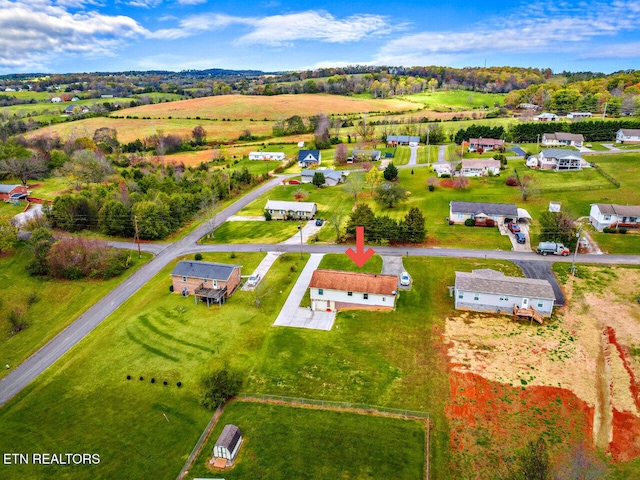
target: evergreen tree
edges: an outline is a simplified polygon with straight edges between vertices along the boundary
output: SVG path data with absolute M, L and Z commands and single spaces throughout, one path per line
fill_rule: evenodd
M 322 187 L 326 182 L 326 180 L 323 172 L 319 171 L 316 171 L 313 176 L 312 181 L 313 185 L 314 185 L 318 188 Z
M 397 179 L 398 177 L 398 170 L 394 165 L 393 163 L 389 163 L 385 169 L 383 173 L 384 179 L 388 181 L 393 181 Z

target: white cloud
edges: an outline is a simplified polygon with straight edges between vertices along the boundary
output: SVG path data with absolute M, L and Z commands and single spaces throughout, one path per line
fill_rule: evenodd
M 203 32 L 232 25 L 240 25 L 250 28 L 250 32 L 238 38 L 237 42 L 241 44 L 256 44 L 276 46 L 290 44 L 295 41 L 302 41 L 311 40 L 334 43 L 354 42 L 369 36 L 376 35 L 384 32 L 388 34 L 391 28 L 384 16 L 361 14 L 339 19 L 327 13 L 312 11 L 263 17 L 238 17 L 213 13 L 187 17 L 181 20 L 175 28 L 161 30 L 154 32 L 153 37 L 174 39 L 187 37 L 199 34 Z
M 0 0 L 0 67 L 15 69 L 46 65 L 50 60 L 63 55 L 81 54 L 85 56 L 111 56 L 127 40 L 146 35 L 147 31 L 130 17 L 103 15 L 97 12 L 86 12 L 71 14 L 63 8 L 43 2 L 38 3 L 17 1 Z
M 433 31 L 406 35 L 392 40 L 380 49 L 375 58 L 376 62 L 398 64 L 398 57 L 421 59 L 444 55 L 456 56 L 472 54 L 495 55 L 510 53 L 546 53 L 571 52 L 578 57 L 584 51 L 590 53 L 595 49 L 591 41 L 600 36 L 613 37 L 624 31 L 640 31 L 640 8 L 637 3 L 619 0 L 611 3 L 595 2 L 584 2 L 579 4 L 557 3 L 533 3 L 521 6 L 517 14 L 493 19 L 479 24 L 466 24 L 466 31 Z M 413 65 L 420 63 L 414 60 Z
M 154 8 L 158 6 L 162 3 L 162 0 L 131 0 L 125 3 L 128 3 L 126 4 L 131 6 L 150 9 Z
M 198 5 L 202 4 L 207 3 L 207 0 L 177 0 L 177 3 L 181 5 Z

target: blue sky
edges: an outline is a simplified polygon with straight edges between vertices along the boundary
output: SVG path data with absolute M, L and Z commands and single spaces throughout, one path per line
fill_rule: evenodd
M 237 1 L 221 0 L 0 0 L 0 73 L 45 72 L 55 73 L 162 69 L 171 70 L 218 68 L 275 71 L 361 64 L 383 65 L 508 66 L 550 68 L 555 71 L 612 71 L 640 68 L 640 1 L 632 0 L 563 2 L 557 1 L 500 2 L 495 0 L 443 3 L 426 0 L 381 1 L 377 0 L 327 1 L 284 3 L 276 0 Z

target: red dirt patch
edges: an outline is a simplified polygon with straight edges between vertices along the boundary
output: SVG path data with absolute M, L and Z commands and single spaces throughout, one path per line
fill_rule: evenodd
M 614 461 L 623 462 L 628 461 L 640 456 L 640 418 L 628 412 L 620 412 L 614 409 L 613 414 L 613 439 L 608 447 Z

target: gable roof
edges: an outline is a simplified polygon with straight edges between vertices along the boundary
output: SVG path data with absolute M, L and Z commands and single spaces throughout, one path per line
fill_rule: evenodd
M 226 448 L 229 452 L 233 452 L 233 451 L 240 440 L 242 435 L 240 429 L 236 426 L 231 424 L 227 424 L 218 438 L 215 444 L 216 447 L 222 447 Z
M 640 129 L 620 129 L 618 132 L 622 133 L 622 135 L 627 136 L 640 136 Z
M 582 134 L 575 134 L 563 132 L 558 132 L 554 133 L 544 133 L 543 136 L 549 140 L 566 141 L 583 142 L 584 138 Z
M 312 202 L 298 202 L 290 201 L 268 200 L 265 209 L 270 210 L 300 211 L 305 212 L 313 212 L 315 207 L 317 209 L 316 203 Z
M 484 159 L 482 160 L 462 160 L 461 165 L 462 163 L 462 169 L 469 168 L 498 168 L 501 166 L 501 162 L 499 160 L 491 159 Z
M 615 215 L 621 217 L 640 217 L 640 206 L 625 205 L 611 204 L 595 204 L 598 208 L 601 213 Z
M 10 193 L 11 191 L 17 187 L 19 187 L 22 185 L 14 184 L 0 184 L 0 193 Z
M 387 136 L 387 142 L 408 143 L 414 142 L 419 143 L 420 141 L 420 137 L 418 136 L 400 135 L 391 135 Z
M 477 202 L 466 202 L 452 201 L 450 204 L 451 212 L 470 214 L 476 215 L 480 214 L 517 217 L 518 213 L 516 204 L 506 204 Z
M 558 148 L 554 149 L 545 149 L 541 151 L 541 155 L 546 158 L 565 159 L 571 158 L 583 160 L 581 155 L 580 152 L 575 151 L 571 150 L 559 149 Z
M 317 269 L 313 273 L 309 286 L 313 288 L 319 288 L 331 290 L 350 291 L 383 295 L 392 295 L 396 293 L 398 279 L 395 275 L 373 274 L 332 270 L 327 270 Z
M 316 172 L 320 172 L 324 174 L 325 178 L 333 179 L 337 181 L 340 181 L 344 175 L 344 172 L 340 171 L 336 171 L 331 169 L 326 169 L 322 170 L 318 169 L 317 170 L 307 169 L 303 169 L 301 174 L 304 178 L 304 176 L 308 176 L 313 177 Z
M 455 289 L 472 292 L 514 296 L 521 297 L 528 297 L 555 300 L 555 295 L 552 287 L 548 280 L 514 277 L 509 277 L 500 272 L 488 269 L 476 270 L 470 272 L 455 272 Z
M 319 162 L 320 155 L 320 151 L 318 150 L 300 150 L 298 156 L 298 161 L 301 162 Z
M 207 279 L 212 279 L 226 281 L 228 280 L 235 268 L 240 268 L 240 265 L 232 265 L 209 262 L 193 261 L 180 261 L 174 268 L 171 273 L 172 276 L 178 276 Z
M 477 144 L 480 143 L 484 145 L 503 145 L 504 141 L 500 139 L 486 138 L 480 138 L 482 139 L 474 138 L 469 138 L 469 143 Z

